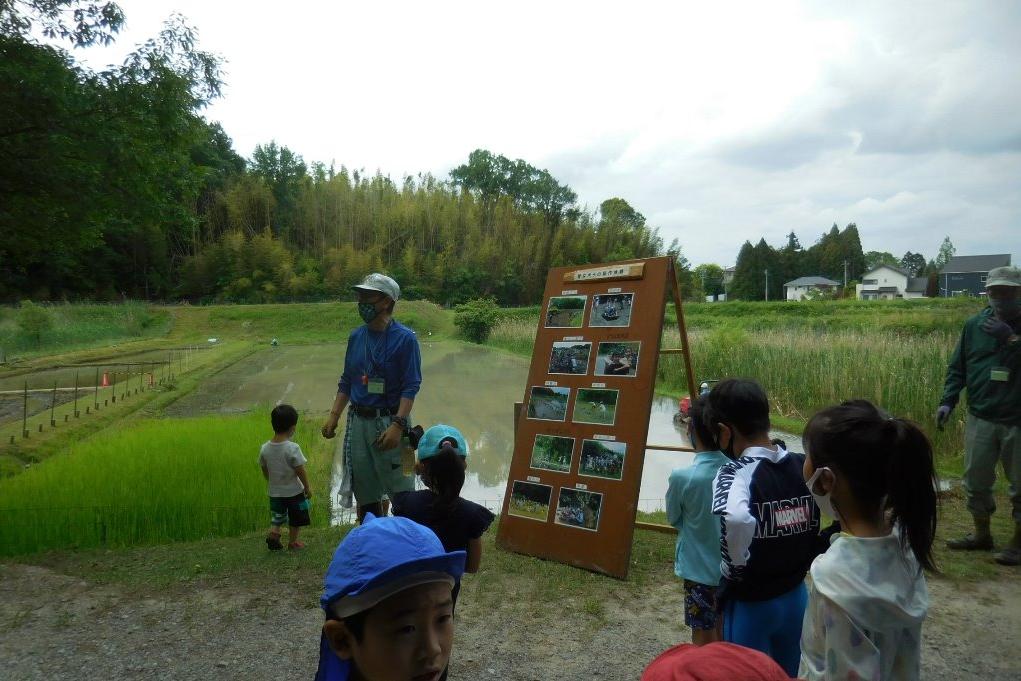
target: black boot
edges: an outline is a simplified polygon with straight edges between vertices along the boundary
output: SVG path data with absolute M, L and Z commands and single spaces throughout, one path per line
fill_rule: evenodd
M 952 550 L 972 551 L 987 550 L 993 550 L 993 540 L 990 531 L 990 519 L 987 517 L 983 517 L 974 516 L 975 532 L 962 538 L 950 540 L 946 542 L 947 547 Z
M 1011 540 L 1005 548 L 994 556 L 994 560 L 1001 565 L 1012 566 L 1016 566 L 1021 565 L 1021 522 L 1015 525 L 1014 535 Z

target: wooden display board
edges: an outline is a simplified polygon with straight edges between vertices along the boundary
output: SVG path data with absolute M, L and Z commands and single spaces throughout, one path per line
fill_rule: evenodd
M 671 257 L 660 258 L 552 269 L 549 273 L 520 417 L 517 423 L 514 449 L 497 538 L 499 546 L 520 553 L 550 559 L 621 578 L 627 577 L 663 327 L 665 302 L 674 299 L 683 347 L 666 351 L 683 353 L 689 386 L 693 383 L 680 297 Z

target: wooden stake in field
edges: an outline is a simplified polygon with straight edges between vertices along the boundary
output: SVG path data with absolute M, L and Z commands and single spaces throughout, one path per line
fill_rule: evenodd
M 28 395 L 27 380 L 24 385 L 23 400 L 23 437 L 28 439 L 29 433 L 27 427 L 27 399 Z
M 98 366 L 96 368 L 96 376 L 94 386 L 95 393 L 94 394 L 94 405 L 95 409 L 99 409 L 98 395 L 99 385 L 99 374 L 100 370 Z
M 56 427 L 55 414 L 55 402 L 57 390 L 57 383 L 55 380 L 51 400 L 51 416 L 50 423 L 51 427 Z
M 75 379 L 74 398 L 74 417 L 79 419 L 80 413 L 78 407 L 79 376 L 79 373 L 76 369 Z

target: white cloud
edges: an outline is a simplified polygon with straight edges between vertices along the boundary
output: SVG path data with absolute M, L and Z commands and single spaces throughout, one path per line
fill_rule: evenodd
M 200 47 L 225 56 L 228 88 L 207 114 L 223 123 L 242 155 L 272 138 L 311 159 L 382 171 L 395 177 L 426 170 L 442 177 L 477 147 L 528 160 L 571 185 L 590 208 L 613 196 L 624 197 L 660 228 L 666 240 L 679 237 L 691 261 L 730 263 L 745 239 L 781 244 L 792 228 L 807 246 L 833 223 L 858 222 L 865 250 L 920 251 L 931 258 L 948 233 L 961 253 L 1010 252 L 1021 260 L 1021 40 L 1021 4 L 994 2 L 823 2 L 617 3 L 549 2 L 479 3 L 202 2 L 198 0 L 121 0 L 130 24 L 115 47 L 77 52 L 95 65 L 120 61 L 131 45 L 155 34 L 170 11 L 181 11 L 200 32 Z

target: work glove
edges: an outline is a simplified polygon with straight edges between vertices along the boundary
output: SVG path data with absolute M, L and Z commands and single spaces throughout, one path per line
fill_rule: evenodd
M 1005 322 L 994 317 L 988 317 L 981 325 L 981 329 L 986 333 L 996 339 L 998 343 L 1003 344 L 1013 335 L 1013 331 L 1010 325 Z
M 938 428 L 942 429 L 948 420 L 953 407 L 944 404 L 939 406 L 935 416 Z

